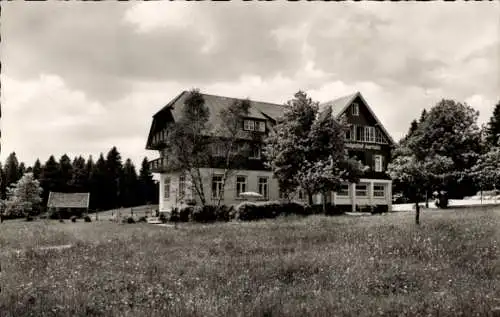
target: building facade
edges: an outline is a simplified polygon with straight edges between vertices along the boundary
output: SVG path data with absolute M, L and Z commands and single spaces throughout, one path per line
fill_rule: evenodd
M 346 132 L 346 146 L 351 156 L 355 156 L 370 168 L 358 184 L 344 184 L 338 193 L 332 193 L 323 198 L 322 194 L 314 197 L 314 203 L 322 203 L 322 199 L 326 199 L 329 203 L 345 206 L 355 211 L 367 206 L 384 206 L 390 210 L 392 198 L 392 182 L 386 172 L 387 165 L 394 142 L 360 93 L 357 93 L 320 104 L 320 113 L 329 106 L 337 120 L 344 116 L 350 126 L 350 130 Z M 168 150 L 166 143 L 169 125 L 179 119 L 188 92 L 183 92 L 154 115 L 147 142 L 146 149 L 158 151 L 160 157 L 150 162 L 152 172 L 159 174 L 160 199 L 159 208 L 161 212 L 169 212 L 172 208 L 179 207 L 192 200 L 197 200 L 188 175 L 180 171 L 173 171 L 168 168 Z M 223 170 L 214 165 L 200 168 L 203 181 L 203 189 L 207 203 L 215 203 L 220 199 L 226 205 L 237 204 L 244 200 L 238 194 L 249 191 L 259 193 L 263 196 L 262 200 L 280 200 L 280 192 L 277 180 L 265 165 L 261 157 L 261 144 L 255 145 L 240 169 L 231 172 L 223 188 Z M 242 122 L 242 130 L 254 133 L 267 134 L 285 110 L 287 106 L 263 102 L 251 101 L 249 114 Z M 202 94 L 210 113 L 210 124 L 215 126 L 223 124 L 217 114 L 237 99 L 212 95 Z M 293 199 L 297 200 L 307 200 L 299 190 Z M 217 157 L 217 148 L 213 152 L 214 162 Z

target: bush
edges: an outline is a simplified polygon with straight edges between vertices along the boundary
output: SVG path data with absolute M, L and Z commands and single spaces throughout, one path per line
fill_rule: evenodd
M 63 219 L 59 219 L 60 224 L 61 223 L 64 223 L 64 220 Z
M 87 222 L 91 222 L 91 220 L 90 216 L 86 215 L 84 218 L 84 221 Z
M 169 221 L 172 222 L 178 222 L 179 220 L 179 212 L 178 208 L 174 208 L 171 212 Z
M 76 222 L 77 221 L 77 217 L 75 216 L 71 216 L 70 218 L 71 222 Z
M 307 215 L 313 213 L 314 209 L 305 206 L 296 202 L 289 202 L 285 203 L 277 201 L 271 201 L 267 202 L 244 202 L 239 204 L 236 208 L 236 218 L 240 220 L 247 221 L 266 219 L 272 219 L 282 215 L 286 216 L 289 215 Z
M 147 218 L 144 216 L 143 216 L 139 218 L 137 222 L 143 222 L 141 223 L 147 222 Z
M 26 216 L 26 221 L 28 221 L 29 222 L 34 220 L 35 219 L 31 216 L 30 215 Z
M 167 222 L 167 218 L 165 214 L 166 213 L 159 213 L 159 217 L 158 215 L 159 220 L 163 223 L 166 223 Z
M 136 223 L 135 222 L 134 218 L 132 217 L 128 217 L 124 219 L 123 218 L 123 223 L 132 224 Z

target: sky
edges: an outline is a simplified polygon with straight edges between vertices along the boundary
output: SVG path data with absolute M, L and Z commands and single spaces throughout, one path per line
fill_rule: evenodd
M 394 139 L 399 140 L 406 132 L 412 120 L 444 98 L 465 102 L 480 111 L 479 124 L 487 122 L 500 95 L 500 2 L 421 3 L 337 2 L 232 2 L 222 3 L 200 2 L 70 2 L 8 2 L 2 4 L 0 57 L 1 61 L 2 145 L 1 162 L 13 151 L 29 166 L 38 158 L 44 163 L 52 153 L 58 158 L 65 153 L 72 157 L 105 154 L 115 145 L 124 158 L 131 158 L 138 167 L 144 155 L 151 159 L 158 157 L 157 152 L 144 150 L 153 114 L 182 91 L 197 88 L 206 93 L 280 103 L 286 102 L 299 90 L 304 90 L 315 100 L 322 102 L 360 91 Z

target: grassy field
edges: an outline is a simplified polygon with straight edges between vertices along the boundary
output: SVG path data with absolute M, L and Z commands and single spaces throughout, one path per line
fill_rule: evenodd
M 363 217 L 323 217 L 293 218 L 251 223 L 203 225 L 185 224 L 176 229 L 143 224 L 126 225 L 111 223 L 4 222 L 0 227 L 0 261 L 2 266 L 0 302 L 0 316 L 408 316 L 499 316 L 495 308 L 500 306 L 500 251 L 497 245 L 500 240 L 500 209 L 496 207 L 423 212 L 420 228 L 413 225 L 413 213 L 396 213 L 388 215 Z M 40 246 L 73 245 L 73 247 L 60 250 L 39 250 Z

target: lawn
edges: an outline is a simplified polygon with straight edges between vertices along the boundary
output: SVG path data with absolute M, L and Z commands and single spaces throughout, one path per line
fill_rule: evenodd
M 497 245 L 500 240 L 500 207 L 477 208 L 423 212 L 420 228 L 413 225 L 413 213 L 397 213 L 379 216 L 355 217 L 329 217 L 317 216 L 250 223 L 205 225 L 185 224 L 176 229 L 143 224 L 34 222 L 5 222 L 0 225 L 0 259 L 2 267 L 0 302 L 0 316 L 314 316 L 497 316 L 496 307 L 500 307 L 500 252 Z M 39 250 L 41 246 L 68 245 L 74 247 L 58 250 Z

